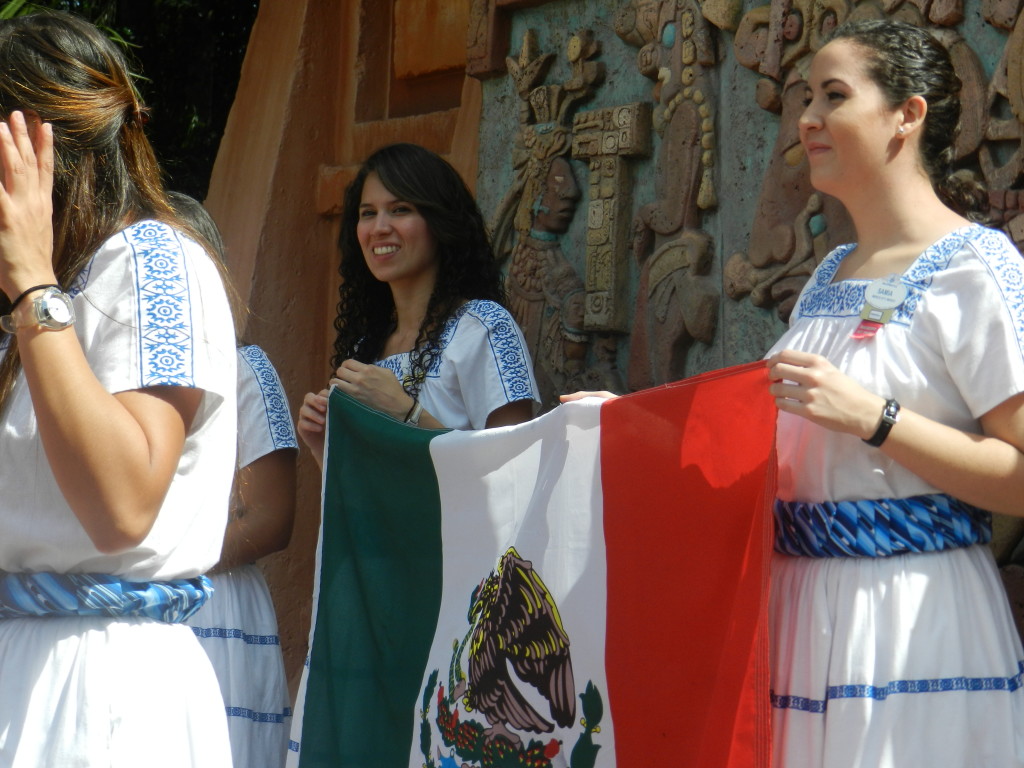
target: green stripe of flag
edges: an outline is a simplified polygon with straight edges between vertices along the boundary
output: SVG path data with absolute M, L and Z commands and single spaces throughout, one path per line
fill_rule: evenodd
M 324 491 L 321 578 L 302 729 L 300 764 L 303 768 L 372 766 L 376 768 L 407 767 L 423 672 L 434 636 L 441 596 L 442 548 L 438 489 L 428 443 L 445 431 L 417 430 L 376 412 L 335 389 L 330 395 Z M 416 489 L 416 497 L 409 497 L 405 487 Z M 388 597 L 374 601 L 374 594 Z

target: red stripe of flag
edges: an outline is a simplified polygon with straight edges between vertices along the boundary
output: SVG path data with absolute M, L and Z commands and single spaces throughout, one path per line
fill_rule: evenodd
M 755 362 L 618 399 L 602 407 L 601 456 L 608 572 L 607 673 L 619 767 L 696 765 L 711 768 L 767 768 L 770 760 L 768 658 L 766 616 L 775 473 L 773 448 L 776 415 L 763 362 Z

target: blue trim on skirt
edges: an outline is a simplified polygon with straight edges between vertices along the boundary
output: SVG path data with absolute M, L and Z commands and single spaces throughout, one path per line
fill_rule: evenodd
M 792 709 L 821 715 L 826 711 L 829 700 L 859 698 L 883 701 L 891 695 L 901 694 L 938 693 L 957 691 L 1003 691 L 1014 693 L 1024 688 L 1024 661 L 1019 661 L 1017 674 L 1006 677 L 969 677 L 963 676 L 944 678 L 893 681 L 883 686 L 852 684 L 829 686 L 826 690 L 826 698 L 821 700 L 798 696 L 771 694 L 771 705 L 778 709 Z

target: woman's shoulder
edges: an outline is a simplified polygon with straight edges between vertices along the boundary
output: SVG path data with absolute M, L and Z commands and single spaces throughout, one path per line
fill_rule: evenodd
M 1021 273 L 1021 268 L 1024 264 L 1024 258 L 1008 235 L 1003 231 L 975 224 L 968 232 L 964 245 L 973 255 L 991 268 L 999 271 L 1010 270 L 1017 274 Z
M 126 226 L 108 237 L 101 243 L 74 282 L 71 293 L 75 295 L 100 281 L 105 284 L 126 279 L 139 286 L 145 286 L 145 282 L 132 278 L 133 273 L 149 278 L 172 278 L 192 269 L 197 269 L 202 273 L 216 268 L 204 247 L 187 235 L 166 222 L 155 219 L 143 219 Z
M 1003 231 L 975 224 L 964 228 L 939 241 L 923 255 L 908 271 L 906 278 L 908 282 L 937 287 L 941 284 L 951 282 L 953 290 L 972 274 L 979 280 L 993 281 L 997 284 L 1016 286 L 1015 291 L 1024 283 L 1024 258 L 1010 239 Z
M 240 392 L 244 382 L 250 387 L 257 388 L 263 398 L 274 397 L 281 397 L 283 393 L 283 386 L 278 372 L 263 349 L 256 345 L 241 345 L 237 349 L 239 380 Z
M 485 323 L 492 322 L 504 321 L 512 318 L 510 312 L 502 305 L 496 301 L 484 299 L 472 299 L 465 302 L 459 309 L 456 314 L 467 314 L 480 320 Z
M 111 239 L 115 240 L 119 238 L 126 243 L 139 255 L 179 252 L 191 256 L 201 256 L 203 261 L 211 261 L 205 247 L 183 231 L 177 229 L 168 223 L 157 219 L 143 219 L 128 226 Z
M 458 308 L 449 319 L 445 335 L 450 338 L 459 333 L 463 333 L 475 328 L 484 335 L 493 338 L 519 338 L 521 333 L 511 313 L 502 305 L 495 301 L 483 299 L 473 299 L 467 301 Z

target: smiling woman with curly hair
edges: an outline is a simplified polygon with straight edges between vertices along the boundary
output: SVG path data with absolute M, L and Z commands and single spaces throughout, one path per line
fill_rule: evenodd
M 413 144 L 394 144 L 378 150 L 365 163 L 346 192 L 340 239 L 342 280 L 338 309 L 331 384 L 378 410 L 415 425 L 434 428 L 477 429 L 517 423 L 531 419 L 537 389 L 528 352 L 520 330 L 503 305 L 502 279 L 478 207 L 466 186 L 452 166 L 432 152 Z M 324 426 L 328 390 L 307 394 L 299 416 L 299 433 L 322 465 Z
M 479 429 L 529 421 L 538 396 L 532 365 L 521 331 L 503 304 L 501 277 L 477 204 L 457 172 L 442 157 L 414 144 L 394 144 L 371 154 L 346 192 L 340 238 L 342 283 L 335 326 L 337 333 L 332 364 L 336 370 L 330 384 L 371 407 L 412 425 L 432 428 Z M 307 394 L 299 414 L 298 431 L 320 465 L 324 467 L 324 435 L 329 389 Z M 299 748 L 307 667 L 304 671 L 293 719 L 291 760 Z

